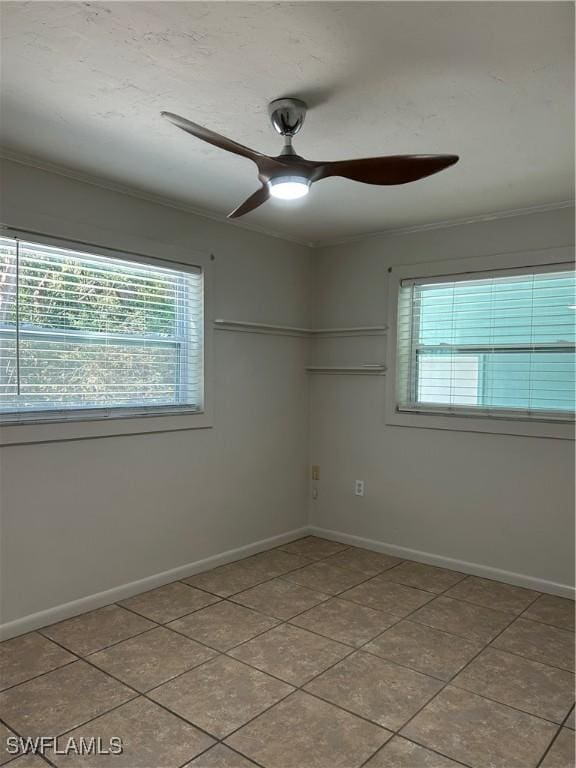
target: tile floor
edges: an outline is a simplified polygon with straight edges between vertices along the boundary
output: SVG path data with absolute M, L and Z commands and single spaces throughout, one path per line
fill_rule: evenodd
M 574 768 L 574 602 L 561 598 L 308 536 L 290 544 L 202 573 L 0 644 L 0 764 L 16 768 L 244 768 L 520 768 Z M 69 738 L 122 738 L 122 754 L 91 756 L 54 752 L 16 757 L 5 750 L 6 736 L 58 736 L 59 751 L 64 752 Z

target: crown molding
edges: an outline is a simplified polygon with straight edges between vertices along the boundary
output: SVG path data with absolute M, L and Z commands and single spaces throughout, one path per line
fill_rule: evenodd
M 68 178 L 176 210 L 194 215 L 205 219 L 313 249 L 320 249 L 350 244 L 383 237 L 407 235 L 422 232 L 521 216 L 574 207 L 575 201 L 569 200 L 520 208 L 497 211 L 472 216 L 401 227 L 392 227 L 374 232 L 360 234 L 333 240 L 312 241 L 280 234 L 263 227 L 236 220 L 174 200 L 80 171 L 75 170 L 4 148 L 0 146 L 0 158 L 40 170 L 63 176 Z
M 142 200 L 190 214 L 205 219 L 299 245 L 311 248 L 313 244 L 308 241 L 293 237 L 282 235 L 262 227 L 230 219 L 223 215 L 218 214 L 158 195 L 80 171 L 75 170 L 10 150 L 2 147 L 0 151 L 0 158 L 22 165 L 62 176 L 77 181 Z
M 504 219 L 568 208 L 572 208 L 576 205 L 574 200 L 567 200 L 554 203 L 542 204 L 516 209 L 511 209 L 455 219 L 445 220 L 423 224 L 401 227 L 394 227 L 374 232 L 328 241 L 310 243 L 311 248 L 323 248 L 349 244 L 382 237 L 407 235 L 415 233 L 439 229 L 443 229 L 488 221 Z

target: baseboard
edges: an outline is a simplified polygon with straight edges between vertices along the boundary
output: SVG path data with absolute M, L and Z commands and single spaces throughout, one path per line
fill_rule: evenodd
M 408 548 L 315 526 L 310 526 L 309 532 L 314 535 L 342 543 L 357 546 L 395 556 L 437 566 L 459 571 L 465 573 L 532 589 L 537 591 L 574 599 L 575 595 L 575 590 L 573 586 L 545 580 L 530 576 L 475 563 L 468 562 L 418 550 Z
M 378 541 L 316 526 L 307 526 L 237 548 L 101 592 L 97 593 L 1 624 L 0 629 L 0 639 L 8 639 L 109 604 L 195 574 L 281 545 L 310 534 L 346 544 L 357 546 L 407 559 L 447 568 L 536 590 L 542 592 L 574 599 L 575 595 L 574 587 L 492 567 Z
M 284 544 L 306 535 L 310 532 L 306 526 L 276 536 L 265 539 L 166 571 L 101 592 L 97 593 L 1 624 L 0 625 L 0 639 L 8 639 L 118 601 L 192 575 Z

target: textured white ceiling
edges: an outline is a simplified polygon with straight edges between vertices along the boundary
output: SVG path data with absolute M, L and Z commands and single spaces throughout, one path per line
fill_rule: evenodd
M 205 145 L 161 120 L 160 110 L 174 111 L 262 151 L 275 155 L 281 146 L 267 119 L 267 101 L 290 94 L 306 99 L 311 108 L 295 148 L 306 157 L 328 160 L 396 153 L 458 153 L 460 164 L 430 179 L 400 187 L 380 188 L 334 179 L 317 183 L 306 199 L 292 203 L 273 201 L 245 217 L 244 223 L 308 242 L 326 242 L 382 230 L 563 201 L 573 197 L 573 4 L 566 2 L 299 2 L 293 3 L 189 2 L 2 2 L 2 141 L 10 150 L 119 183 L 223 216 L 258 187 L 254 166 L 248 161 Z

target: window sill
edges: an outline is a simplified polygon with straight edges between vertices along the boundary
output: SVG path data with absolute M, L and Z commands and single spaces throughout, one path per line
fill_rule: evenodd
M 505 435 L 573 440 L 575 439 L 575 425 L 568 421 L 553 421 L 522 419 L 517 419 L 489 416 L 484 417 L 478 416 L 453 415 L 403 411 L 395 410 L 387 413 L 386 425 L 418 428 L 473 432 Z
M 124 413 L 118 416 L 65 418 L 58 420 L 48 418 L 44 420 L 40 417 L 37 421 L 0 425 L 0 446 L 53 442 L 123 436 L 208 428 L 212 427 L 212 415 L 206 410 L 201 412 L 186 410 L 180 412 L 139 414 L 131 415 Z

